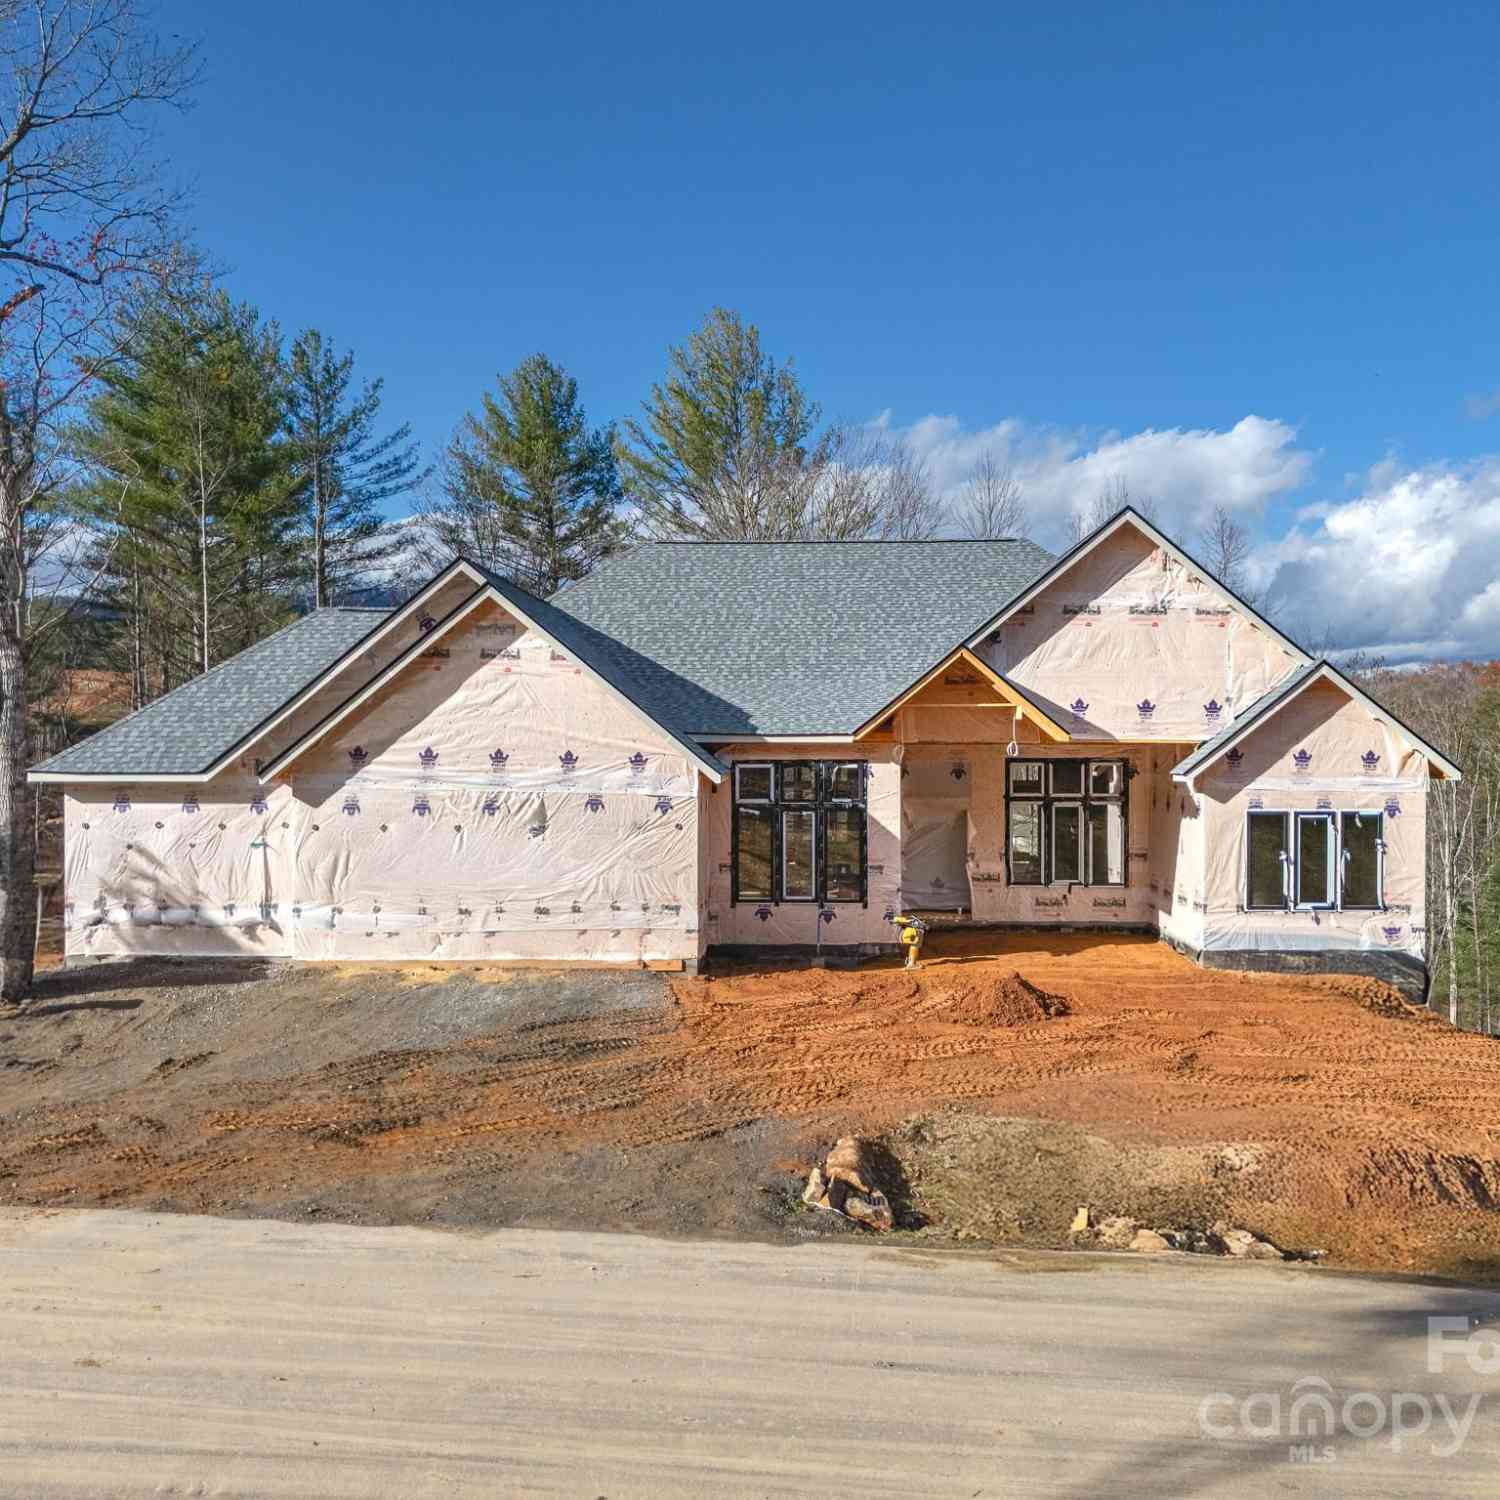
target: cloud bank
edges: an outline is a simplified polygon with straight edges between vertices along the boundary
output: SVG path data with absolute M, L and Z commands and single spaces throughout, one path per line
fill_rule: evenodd
M 1123 481 L 1133 495 L 1153 498 L 1159 522 L 1168 532 L 1187 537 L 1196 533 L 1219 504 L 1254 521 L 1268 504 L 1307 482 L 1314 456 L 1298 446 L 1295 426 L 1250 414 L 1228 429 L 1149 429 L 1129 436 L 1112 431 L 1101 435 L 1034 428 L 1013 420 L 966 432 L 955 417 L 932 415 L 897 433 L 926 461 L 939 491 L 956 494 L 976 460 L 987 450 L 1009 467 L 1021 486 L 1044 543 L 1060 541 L 1072 516 L 1087 514 L 1102 493 Z
M 1500 656 L 1500 456 L 1465 465 L 1441 464 L 1409 469 L 1387 461 L 1369 470 L 1358 498 L 1304 509 L 1286 533 L 1265 543 L 1254 560 L 1253 574 L 1280 620 L 1293 630 L 1343 649 L 1364 648 L 1397 662 Z

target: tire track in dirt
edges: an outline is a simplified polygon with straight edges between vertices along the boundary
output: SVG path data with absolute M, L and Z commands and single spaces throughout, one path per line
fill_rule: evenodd
M 790 1120 L 881 1132 L 907 1116 L 953 1105 L 1075 1123 L 1107 1136 L 1166 1144 L 1261 1140 L 1275 1148 L 1245 1188 L 1247 1202 L 1293 1229 L 1305 1218 L 1314 1230 L 1355 1201 L 1370 1223 L 1364 1239 L 1345 1237 L 1346 1253 L 1366 1264 L 1392 1264 L 1441 1238 L 1448 1219 L 1495 1241 L 1496 1155 L 1500 1140 L 1500 1046 L 1453 1030 L 1368 982 L 1202 972 L 1156 942 L 977 935 L 939 938 L 923 969 L 745 971 L 673 982 L 671 1005 L 536 1023 L 528 1019 L 439 1045 L 332 1058 L 275 1080 L 238 1081 L 210 1053 L 156 1069 L 133 1084 L 72 1099 L 64 1079 L 24 1114 L 0 1118 L 0 1195 L 27 1204 L 107 1202 L 213 1210 L 351 1187 L 376 1200 L 441 1167 L 447 1181 L 478 1186 L 499 1160 L 524 1173 L 529 1162 L 602 1149 L 631 1155 L 714 1139 L 759 1120 Z M 1025 1013 L 1031 992 L 1066 999 L 1067 1014 Z M 1012 1025 L 974 1025 L 982 1014 L 1006 1014 Z M 442 985 L 430 986 L 421 1003 L 442 1005 Z M 338 1002 L 357 1008 L 357 986 Z

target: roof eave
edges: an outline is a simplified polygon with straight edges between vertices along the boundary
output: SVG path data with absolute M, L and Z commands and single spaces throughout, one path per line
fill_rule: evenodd
M 1463 779 L 1463 770 L 1362 689 L 1329 661 L 1321 659 L 1301 679 L 1279 695 L 1269 696 L 1262 705 L 1246 716 L 1243 723 L 1231 726 L 1233 731 L 1204 756 L 1201 747 L 1172 769 L 1171 780 L 1192 787 L 1197 778 L 1244 738 L 1294 700 L 1315 681 L 1329 681 L 1360 703 L 1375 717 L 1392 723 L 1428 761 L 1429 773 L 1436 778 L 1458 781 Z

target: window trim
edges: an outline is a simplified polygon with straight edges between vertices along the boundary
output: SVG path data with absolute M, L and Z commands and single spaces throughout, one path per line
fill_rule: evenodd
M 1006 758 L 1005 788 L 1004 847 L 1007 886 L 1036 889 L 1058 884 L 1105 889 L 1128 889 L 1130 860 L 1129 789 L 1131 769 L 1128 757 L 1120 755 L 1094 757 L 1026 756 Z M 1093 806 L 1119 806 L 1121 827 L 1121 879 L 1095 881 L 1085 877 L 1091 875 L 1088 832 L 1089 812 Z M 1010 810 L 1011 804 L 1038 804 L 1042 807 L 1040 875 L 1036 880 L 1014 878 Z M 1081 878 L 1069 880 L 1055 877 L 1052 809 L 1059 805 L 1080 807 L 1080 860 Z M 1082 792 L 1053 795 L 1051 765 L 1066 761 L 1082 766 Z M 1118 794 L 1094 794 L 1090 790 L 1094 765 L 1118 765 Z M 1040 789 L 1036 791 L 1012 791 L 1012 767 L 1033 764 L 1042 766 Z
M 732 799 L 735 804 L 766 806 L 772 805 L 776 800 L 776 771 L 774 762 L 766 761 L 736 762 L 733 768 L 733 780 Z M 740 780 L 742 771 L 765 769 L 769 774 L 770 795 L 765 798 L 749 797 L 742 794 Z
M 731 842 L 730 863 L 732 904 L 761 904 L 774 900 L 777 863 L 779 852 L 779 819 L 775 805 L 752 800 L 742 804 L 737 802 L 731 803 Z M 767 867 L 769 891 L 763 895 L 743 895 L 740 889 L 740 810 L 741 806 L 763 816 L 770 833 Z
M 1123 798 L 1101 797 L 1080 799 L 1084 812 L 1084 864 L 1088 879 L 1076 883 L 1092 888 L 1124 888 L 1128 874 L 1129 854 L 1128 825 Z M 1095 808 L 1107 809 L 1113 806 L 1120 807 L 1121 839 L 1121 880 L 1094 880 L 1092 830 L 1092 813 Z
M 1246 912 L 1291 910 L 1291 852 L 1288 847 L 1291 842 L 1289 822 L 1290 811 L 1285 809 L 1247 808 L 1245 823 L 1245 907 Z M 1256 904 L 1251 902 L 1250 820 L 1255 817 L 1275 817 L 1280 819 L 1282 848 L 1280 857 L 1281 879 L 1281 900 L 1274 904 Z
M 1086 844 L 1086 827 L 1087 819 L 1083 798 L 1066 797 L 1050 802 L 1049 831 L 1049 855 L 1052 867 L 1048 872 L 1053 878 L 1051 883 L 1055 883 L 1061 878 L 1071 884 L 1080 884 L 1087 865 Z M 1057 850 L 1059 842 L 1056 831 L 1056 816 L 1059 810 L 1074 811 L 1078 816 L 1076 843 L 1076 861 L 1079 875 L 1072 879 L 1057 876 L 1055 867 Z
M 1007 885 L 1025 888 L 1043 888 L 1047 885 L 1049 841 L 1047 835 L 1047 800 L 1040 795 L 1007 799 L 1005 815 L 1005 849 Z M 1037 858 L 1037 879 L 1016 879 L 1014 872 L 1014 845 L 1011 822 L 1015 806 L 1034 807 L 1038 809 L 1037 828 L 1038 841 Z

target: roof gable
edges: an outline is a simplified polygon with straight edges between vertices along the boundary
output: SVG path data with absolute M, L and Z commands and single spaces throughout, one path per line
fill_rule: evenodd
M 1323 660 L 1307 663 L 1247 707 L 1229 725 L 1178 764 L 1172 771 L 1173 780 L 1191 785 L 1194 779 L 1315 683 L 1329 682 L 1368 710 L 1372 716 L 1391 725 L 1428 759 L 1433 772 L 1443 778 L 1457 780 L 1463 777 L 1459 767 L 1370 696 L 1329 661 Z
M 855 733 L 854 739 L 865 738 L 894 713 L 905 706 L 919 704 L 926 693 L 938 686 L 953 668 L 965 669 L 975 682 L 986 685 L 996 701 L 1014 709 L 1018 721 L 1028 719 L 1037 726 L 1043 738 L 1058 742 L 1070 741 L 1071 735 L 1041 705 L 966 647 L 960 647 L 938 663 L 900 695 L 873 714 Z M 929 707 L 961 706 L 937 703 Z
M 1305 650 L 1214 576 L 1210 571 L 1128 504 L 1062 555 L 1011 599 L 966 642 L 972 647 L 980 644 L 1000 626 L 1104 542 L 1124 527 L 1131 527 L 1194 573 L 1210 591 L 1263 629 L 1302 664 L 1312 660 Z
M 574 660 L 634 714 L 678 744 L 688 756 L 712 781 L 721 779 L 724 767 L 698 744 L 659 721 L 633 696 L 628 681 L 622 682 L 612 663 L 602 657 L 600 644 L 550 605 L 476 564 L 465 562 L 464 566 L 484 580 L 483 585 L 425 631 L 389 663 L 295 739 L 261 769 L 262 782 L 277 776 L 380 690 L 396 678 L 483 604 L 492 602 Z

